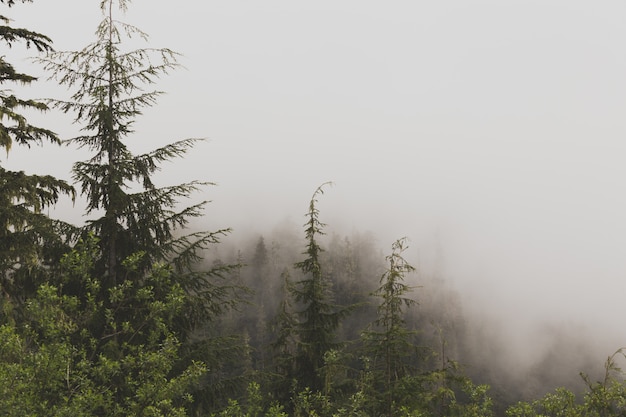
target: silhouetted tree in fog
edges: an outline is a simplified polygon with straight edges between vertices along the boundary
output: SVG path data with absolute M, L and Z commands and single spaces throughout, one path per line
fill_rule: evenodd
M 372 295 L 380 300 L 378 307 L 378 315 L 370 329 L 364 333 L 366 354 L 371 358 L 371 369 L 375 395 L 379 397 L 379 405 L 375 408 L 378 413 L 383 412 L 387 415 L 392 415 L 397 412 L 402 396 L 399 392 L 399 382 L 405 377 L 411 374 L 411 366 L 408 359 L 415 359 L 414 332 L 407 329 L 404 317 L 404 308 L 415 305 L 417 301 L 406 296 L 413 288 L 404 283 L 405 275 L 416 270 L 401 255 L 406 249 L 406 237 L 392 243 L 392 253 L 386 257 L 388 268 L 380 278 L 380 286 Z
M 342 319 L 350 312 L 349 308 L 333 304 L 332 284 L 322 271 L 321 254 L 323 250 L 317 240 L 323 233 L 324 224 L 319 220 L 319 212 L 316 206 L 318 196 L 323 194 L 323 187 L 330 183 L 325 183 L 316 189 L 309 204 L 308 220 L 305 226 L 305 235 L 307 244 L 305 254 L 306 258 L 294 265 L 305 275 L 302 279 L 293 283 L 289 290 L 298 306 L 296 330 L 297 340 L 295 362 L 295 374 L 301 388 L 306 387 L 316 390 L 321 390 L 323 386 L 323 378 L 320 374 L 320 370 L 324 364 L 324 354 L 338 345 L 335 339 L 335 333 Z

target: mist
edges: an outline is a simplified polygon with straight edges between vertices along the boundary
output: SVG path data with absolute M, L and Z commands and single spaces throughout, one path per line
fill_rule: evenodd
M 226 243 L 234 248 L 260 235 L 269 235 L 281 223 L 301 226 L 312 191 L 324 181 L 334 181 L 320 201 L 321 218 L 335 234 L 369 233 L 382 252 L 398 237 L 410 237 L 409 261 L 420 269 L 415 282 L 423 287 L 420 311 L 440 300 L 459 308 L 463 359 L 478 372 L 520 388 L 527 396 L 563 383 L 579 384 L 579 367 L 596 366 L 626 342 L 621 330 L 626 308 L 622 298 L 626 290 L 625 154 L 626 58 L 621 40 L 626 39 L 625 4 L 613 1 L 600 4 L 581 1 L 488 1 L 416 2 L 328 1 L 300 4 L 280 0 L 258 3 L 235 1 L 175 6 L 161 0 L 135 0 L 126 19 L 148 32 L 152 44 L 181 51 L 184 69 L 164 78 L 158 88 L 168 92 L 135 126 L 138 151 L 187 137 L 207 137 L 185 160 L 166 166 L 157 179 L 165 183 L 191 180 L 214 181 L 198 198 L 213 200 L 194 228 L 234 228 Z M 51 36 L 59 50 L 81 48 L 89 40 L 98 18 L 98 8 L 83 1 L 65 0 L 16 8 L 15 21 Z M 72 163 L 82 157 L 77 150 L 47 146 L 43 149 L 16 149 L 7 156 L 7 166 L 69 178 Z M 76 134 L 67 116 L 51 113 L 32 117 L 66 137 Z M 81 223 L 81 203 L 60 202 L 54 216 Z M 43 80 L 28 90 L 38 97 L 66 94 L 48 83 Z

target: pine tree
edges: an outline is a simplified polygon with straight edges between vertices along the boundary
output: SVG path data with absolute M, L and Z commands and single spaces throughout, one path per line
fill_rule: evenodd
M 74 196 L 74 189 L 63 181 L 47 175 L 29 175 L 22 171 L 11 171 L 0 166 L 0 289 L 4 296 L 20 303 L 29 295 L 33 295 L 39 281 L 43 281 L 47 266 L 60 256 L 63 246 L 60 236 L 62 224 L 52 220 L 42 213 L 45 208 L 55 204 L 62 195 Z M 9 87 L 3 87 L 0 91 L 0 145 L 8 155 L 14 144 L 27 146 L 38 145 L 48 142 L 58 144 L 59 140 L 56 134 L 50 130 L 30 124 L 23 113 L 30 111 L 46 111 L 49 107 L 43 102 L 35 100 L 18 98 Z M 11 19 L 0 13 L 0 38 L 9 49 L 15 44 L 23 44 L 28 48 L 33 47 L 39 52 L 51 51 L 52 40 L 45 35 L 25 29 L 10 26 Z M 33 76 L 20 72 L 2 55 L 0 59 L 0 85 L 29 85 L 37 79 Z M 17 3 L 13 0 L 0 0 L 0 4 L 10 8 Z
M 265 349 L 269 343 L 268 334 L 267 311 L 268 307 L 272 305 L 271 299 L 275 297 L 269 277 L 269 258 L 264 239 L 261 235 L 257 242 L 250 266 L 251 270 L 251 281 L 245 284 L 254 291 L 254 304 L 244 311 L 244 319 L 250 322 L 249 326 L 252 336 L 252 343 L 260 348 L 255 351 L 254 355 L 256 367 L 260 371 L 264 370 L 267 360 L 265 353 Z
M 297 312 L 298 321 L 296 332 L 298 340 L 295 361 L 295 368 L 296 376 L 301 388 L 307 387 L 315 391 L 322 391 L 324 384 L 324 379 L 320 372 L 324 364 L 324 354 L 330 350 L 337 348 L 338 344 L 335 339 L 335 333 L 342 319 L 349 314 L 351 308 L 335 305 L 333 300 L 331 283 L 322 271 L 321 255 L 323 251 L 317 239 L 324 234 L 323 229 L 325 224 L 319 221 L 319 211 L 316 206 L 318 196 L 323 194 L 323 187 L 330 183 L 324 183 L 315 190 L 309 205 L 309 209 L 307 214 L 308 220 L 305 226 L 305 234 L 307 245 L 305 253 L 306 258 L 294 265 L 304 274 L 302 279 L 294 283 L 290 290 L 295 302 L 301 306 L 301 310 Z
M 128 51 L 123 49 L 125 36 L 147 39 L 147 35 L 133 26 L 114 20 L 114 0 L 101 0 L 101 7 L 104 17 L 97 30 L 95 42 L 77 52 L 54 52 L 42 61 L 55 80 L 76 90 L 69 101 L 53 100 L 54 105 L 65 112 L 72 112 L 85 133 L 67 142 L 95 151 L 90 160 L 74 164 L 74 176 L 87 200 L 87 214 L 103 214 L 90 221 L 87 229 L 94 232 L 100 239 L 104 262 L 101 267 L 113 285 L 118 281 L 121 260 L 138 251 L 146 251 L 148 265 L 153 261 L 167 258 L 180 265 L 195 259 L 195 249 L 216 239 L 214 234 L 198 234 L 191 237 L 174 238 L 174 230 L 187 224 L 190 218 L 201 215 L 202 202 L 178 212 L 174 211 L 179 197 L 186 197 L 204 183 L 194 182 L 162 188 L 155 187 L 152 178 L 162 162 L 182 156 L 196 143 L 198 139 L 185 139 L 141 155 L 132 155 L 127 143 L 128 137 L 134 133 L 133 124 L 143 108 L 154 105 L 161 91 L 147 90 L 158 78 L 177 67 L 176 53 L 168 49 L 141 48 Z M 118 0 L 118 6 L 123 12 L 127 7 L 129 0 Z M 140 187 L 141 191 L 133 193 L 129 191 L 133 187 Z
M 378 307 L 378 315 L 370 330 L 365 333 L 367 355 L 373 360 L 372 367 L 375 388 L 380 395 L 378 410 L 386 415 L 393 415 L 395 406 L 399 401 L 400 395 L 396 390 L 397 385 L 405 376 L 410 375 L 408 359 L 413 356 L 415 348 L 411 340 L 414 333 L 406 328 L 403 309 L 416 304 L 415 300 L 405 295 L 413 289 L 403 282 L 405 275 L 416 270 L 401 255 L 406 249 L 406 237 L 392 243 L 392 253 L 386 257 L 389 266 L 380 279 L 380 286 L 372 295 L 380 299 L 380 303 Z
M 293 285 L 291 281 L 289 272 L 286 268 L 281 275 L 283 283 L 282 290 L 282 300 L 279 305 L 276 313 L 270 324 L 270 330 L 272 334 L 272 341 L 269 346 L 271 350 L 272 356 L 270 371 L 270 389 L 274 400 L 277 400 L 284 404 L 288 402 L 294 376 L 294 366 L 293 359 L 295 355 L 296 347 L 296 328 L 297 324 L 295 315 L 289 298 L 287 295 Z
M 155 342 L 120 330 L 128 327 L 140 326 L 149 305 L 128 305 L 122 302 L 123 308 L 113 308 L 121 301 L 109 298 L 111 291 L 130 291 L 137 300 L 145 299 L 146 304 L 162 302 L 170 297 L 172 283 L 181 287 L 185 294 L 185 302 L 169 319 L 168 325 L 182 344 L 183 357 L 173 368 L 182 371 L 194 360 L 201 360 L 214 370 L 237 352 L 230 341 L 213 339 L 210 344 L 205 337 L 207 324 L 237 302 L 236 288 L 216 282 L 234 270 L 233 264 L 206 268 L 200 264 L 202 251 L 219 240 L 229 229 L 188 233 L 185 229 L 191 219 L 201 216 L 206 201 L 179 210 L 179 200 L 210 183 L 197 181 L 159 188 L 152 180 L 162 163 L 184 155 L 200 140 L 193 138 L 181 140 L 144 154 L 134 155 L 129 146 L 129 141 L 137 136 L 132 126 L 145 108 L 155 105 L 161 92 L 152 88 L 157 80 L 178 67 L 177 54 L 168 48 L 127 48 L 149 38 L 137 27 L 118 21 L 114 16 L 125 13 L 130 0 L 100 0 L 103 21 L 97 27 L 95 41 L 79 51 L 52 52 L 40 61 L 51 74 L 51 78 L 68 87 L 72 94 L 68 100 L 50 100 L 54 106 L 75 116 L 75 123 L 81 127 L 81 135 L 68 140 L 68 144 L 93 151 L 91 159 L 73 164 L 73 176 L 86 200 L 87 214 L 92 216 L 83 229 L 83 235 L 93 234 L 98 238 L 99 250 L 94 272 L 100 283 L 97 294 L 88 294 L 85 288 L 75 283 L 66 285 L 64 290 L 85 297 L 97 297 L 103 306 L 87 326 L 101 343 L 93 348 L 96 355 L 105 350 L 112 358 L 121 353 L 120 349 L 130 343 L 135 346 Z M 165 266 L 171 276 L 166 280 L 147 282 L 153 269 Z M 215 378 L 207 376 L 199 389 L 205 390 Z M 211 350 L 211 345 L 223 348 L 221 355 Z
M 199 139 L 184 139 L 141 155 L 133 155 L 128 146 L 128 141 L 134 132 L 133 124 L 144 108 L 153 106 L 162 92 L 150 89 L 157 79 L 177 67 L 177 54 L 168 48 L 145 48 L 124 50 L 125 42 L 133 38 L 147 39 L 147 35 L 137 27 L 114 20 L 115 5 L 123 13 L 129 5 L 129 0 L 100 0 L 103 18 L 96 32 L 96 40 L 78 52 L 53 52 L 41 61 L 52 74 L 52 78 L 74 90 L 70 100 L 51 100 L 62 111 L 75 113 L 75 123 L 81 125 L 84 134 L 71 139 L 67 143 L 95 151 L 90 160 L 74 163 L 73 175 L 87 201 L 87 213 L 97 216 L 85 226 L 85 232 L 92 232 L 98 237 L 103 256 L 99 266 L 99 273 L 106 276 L 105 287 L 110 287 L 124 281 L 122 260 L 137 253 L 145 253 L 137 275 L 148 269 L 156 262 L 167 262 L 178 272 L 188 272 L 200 258 L 199 251 L 219 241 L 219 237 L 227 233 L 228 229 L 211 232 L 196 232 L 189 234 L 179 234 L 177 230 L 184 229 L 192 218 L 201 216 L 205 201 L 177 211 L 179 201 L 208 183 L 198 181 L 158 188 L 153 182 L 153 174 L 160 169 L 161 163 L 184 155 Z M 195 272 L 185 276 L 188 291 L 200 291 L 207 282 L 206 273 Z M 203 305 L 199 299 L 192 316 L 199 314 L 206 316 L 217 312 L 216 305 Z M 222 267 L 213 273 L 225 272 L 229 267 Z

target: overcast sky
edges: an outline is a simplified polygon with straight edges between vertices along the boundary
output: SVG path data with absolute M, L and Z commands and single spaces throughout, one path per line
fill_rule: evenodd
M 183 54 L 180 62 L 187 68 L 162 79 L 157 87 L 168 93 L 138 121 L 135 140 L 146 149 L 186 137 L 209 137 L 182 163 L 166 165 L 164 178 L 213 180 L 220 185 L 206 191 L 212 201 L 205 223 L 211 227 L 234 226 L 236 235 L 267 230 L 287 217 L 300 224 L 313 190 L 328 179 L 335 183 L 320 200 L 321 216 L 331 229 L 375 231 L 384 247 L 405 234 L 412 239 L 412 255 L 426 266 L 436 252 L 442 257 L 444 276 L 458 288 L 471 308 L 507 318 L 570 320 L 622 328 L 626 310 L 626 193 L 626 3 L 622 1 L 552 0 L 349 1 L 337 0 L 191 1 L 135 0 L 124 20 L 150 33 L 150 47 L 169 47 Z M 31 5 L 17 5 L 9 14 L 17 25 L 49 34 L 58 50 L 79 49 L 91 41 L 100 16 L 97 0 L 37 0 Z M 8 156 L 13 168 L 51 172 L 67 179 L 77 151 L 47 147 L 42 151 L 15 151 Z M 50 113 L 43 120 L 63 136 L 72 134 L 67 117 Z M 43 82 L 28 90 L 36 97 L 59 93 Z M 615 331 L 616 343 L 626 344 Z

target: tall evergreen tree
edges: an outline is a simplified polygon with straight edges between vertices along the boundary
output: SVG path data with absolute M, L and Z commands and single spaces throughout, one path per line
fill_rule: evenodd
M 396 405 L 401 404 L 401 395 L 397 389 L 398 383 L 406 376 L 410 375 L 410 367 L 408 359 L 414 355 L 415 347 L 411 340 L 414 333 L 406 327 L 403 309 L 416 304 L 414 299 L 406 296 L 413 288 L 404 283 L 405 275 L 416 270 L 403 258 L 402 254 L 406 249 L 406 237 L 392 243 L 392 253 L 386 257 L 388 268 L 380 278 L 380 286 L 372 295 L 380 299 L 380 303 L 378 307 L 378 315 L 371 329 L 365 333 L 367 355 L 373 360 L 372 367 L 375 390 L 380 396 L 376 410 L 390 416 L 394 414 Z
M 94 348 L 94 352 L 106 348 L 110 355 L 129 343 L 137 345 L 148 341 L 120 330 L 128 326 L 140 326 L 146 306 L 137 305 L 114 309 L 109 293 L 132 287 L 133 293 L 150 294 L 145 300 L 165 300 L 170 296 L 172 283 L 181 286 L 186 295 L 185 302 L 169 319 L 172 330 L 182 343 L 185 356 L 174 368 L 182 370 L 194 359 L 200 359 L 216 370 L 226 356 L 216 357 L 205 337 L 207 323 L 237 301 L 231 287 L 214 281 L 230 273 L 234 266 L 203 267 L 199 264 L 201 252 L 230 230 L 188 232 L 184 230 L 190 220 L 201 215 L 205 201 L 179 210 L 179 201 L 208 183 L 197 181 L 159 188 L 152 180 L 161 163 L 184 155 L 199 139 L 184 139 L 137 156 L 129 148 L 129 140 L 136 136 L 132 126 L 145 108 L 155 105 L 161 92 L 152 88 L 158 78 L 177 68 L 177 53 L 167 48 L 134 48 L 138 41 L 147 41 L 147 35 L 136 27 L 119 21 L 114 17 L 127 11 L 131 0 L 99 0 L 103 18 L 96 31 L 95 41 L 79 51 L 50 53 L 41 61 L 53 78 L 73 92 L 68 100 L 51 100 L 52 104 L 61 110 L 75 115 L 75 123 L 81 127 L 82 133 L 67 142 L 93 152 L 91 159 L 73 164 L 73 176 L 87 202 L 87 214 L 92 216 L 84 228 L 84 234 L 94 234 L 98 239 L 99 253 L 93 274 L 99 278 L 98 294 L 88 294 L 81 285 L 66 285 L 65 290 L 87 297 L 98 297 L 104 306 L 89 324 L 90 332 L 100 336 L 101 345 Z M 166 280 L 148 283 L 147 279 L 155 267 L 164 263 L 172 276 Z M 236 352 L 230 343 L 221 353 Z M 132 268 L 128 268 L 129 259 L 133 259 Z
M 176 53 L 168 49 L 141 48 L 128 51 L 124 49 L 125 36 L 147 39 L 147 35 L 137 28 L 114 19 L 115 3 L 123 12 L 128 7 L 129 0 L 102 0 L 100 4 L 104 17 L 97 29 L 95 42 L 77 52 L 53 52 L 43 61 L 55 80 L 76 90 L 68 101 L 54 100 L 54 104 L 65 112 L 74 112 L 76 123 L 82 125 L 83 134 L 68 142 L 95 152 L 91 159 L 74 164 L 74 176 L 87 200 L 87 212 L 99 216 L 89 222 L 87 229 L 93 231 L 100 239 L 104 263 L 101 267 L 113 286 L 118 280 L 121 259 L 140 250 L 147 253 L 147 263 L 166 258 L 182 266 L 195 259 L 195 249 L 215 240 L 215 234 L 210 233 L 174 238 L 174 230 L 187 224 L 190 218 L 199 216 L 204 203 L 197 204 L 178 212 L 174 211 L 179 197 L 185 197 L 205 183 L 195 182 L 160 188 L 156 187 L 152 180 L 153 174 L 160 169 L 159 163 L 184 155 L 198 139 L 184 139 L 142 155 L 133 155 L 126 142 L 133 132 L 133 124 L 144 108 L 154 105 L 161 92 L 157 90 L 147 90 L 159 77 L 177 67 Z M 141 188 L 140 192 L 130 192 L 133 186 Z
M 296 376 L 301 388 L 307 387 L 317 391 L 322 391 L 324 378 L 319 373 L 324 364 L 324 354 L 338 345 L 335 339 L 335 333 L 342 319 L 350 313 L 350 308 L 339 306 L 333 303 L 332 284 L 322 271 L 321 255 L 323 251 L 317 239 L 324 234 L 323 229 L 325 225 L 319 219 L 319 212 L 317 208 L 318 196 L 323 194 L 323 187 L 331 183 L 324 183 L 316 189 L 310 201 L 307 215 L 308 220 L 305 224 L 305 235 L 307 243 L 304 260 L 296 263 L 295 267 L 303 273 L 303 278 L 295 283 L 290 289 L 291 295 L 301 308 L 297 313 L 298 320 L 296 331 L 298 341 L 295 360 L 295 368 Z
M 21 302 L 28 295 L 33 294 L 46 271 L 42 266 L 49 264 L 60 255 L 55 249 L 61 246 L 59 224 L 43 214 L 43 209 L 56 203 L 62 194 L 73 196 L 74 189 L 65 182 L 48 175 L 29 175 L 22 171 L 10 171 L 0 165 L 0 289 L 3 296 Z M 46 111 L 49 107 L 43 102 L 30 99 L 23 99 L 16 96 L 8 85 L 29 85 L 37 79 L 33 76 L 20 72 L 1 55 L 0 60 L 0 83 L 3 87 L 0 91 L 0 145 L 8 155 L 14 144 L 29 146 L 45 142 L 60 143 L 57 135 L 50 130 L 32 125 L 28 121 L 24 113 L 30 111 Z M 10 26 L 11 21 L 3 12 L 0 16 L 0 40 L 9 48 L 18 43 L 36 49 L 39 53 L 52 50 L 51 39 L 44 35 L 27 29 Z M 13 0 L 0 0 L 0 6 L 11 7 L 17 3 Z
M 114 19 L 116 5 L 122 13 L 127 10 L 130 0 L 100 0 L 103 19 L 97 29 L 95 41 L 78 52 L 53 52 L 41 60 L 52 74 L 52 78 L 74 90 L 70 100 L 51 100 L 62 111 L 75 113 L 75 123 L 81 125 L 84 134 L 71 139 L 67 142 L 95 152 L 88 161 L 74 163 L 74 177 L 87 201 L 87 213 L 95 216 L 84 229 L 98 236 L 103 257 L 98 271 L 106 277 L 106 286 L 113 286 L 124 281 L 122 261 L 128 257 L 139 252 L 145 253 L 140 269 L 146 270 L 156 262 L 164 261 L 172 265 L 177 272 L 187 272 L 199 258 L 199 251 L 218 240 L 228 229 L 211 232 L 196 232 L 189 234 L 178 234 L 176 229 L 184 229 L 191 218 L 201 216 L 205 201 L 177 211 L 178 199 L 185 198 L 202 186 L 210 183 L 196 181 L 165 187 L 157 187 L 153 182 L 153 174 L 160 169 L 160 163 L 185 154 L 199 140 L 193 138 L 181 140 L 141 155 L 134 155 L 126 144 L 133 133 L 133 124 L 144 108 L 155 105 L 161 91 L 149 89 L 158 78 L 177 67 L 177 54 L 169 49 L 144 48 L 125 50 L 124 46 L 131 37 L 147 40 L 147 35 L 136 27 Z M 198 274 L 186 275 L 189 290 L 201 290 L 193 286 L 204 282 Z M 203 313 L 212 313 L 215 306 L 204 306 Z
M 280 276 L 283 280 L 282 293 L 283 296 L 274 318 L 270 324 L 270 328 L 273 340 L 270 345 L 272 355 L 271 366 L 270 390 L 274 399 L 280 401 L 284 404 L 288 402 L 294 376 L 294 366 L 293 359 L 295 355 L 296 345 L 296 340 L 295 331 L 297 323 L 291 302 L 287 294 L 290 288 L 293 284 L 290 279 L 289 273 L 286 268 Z

